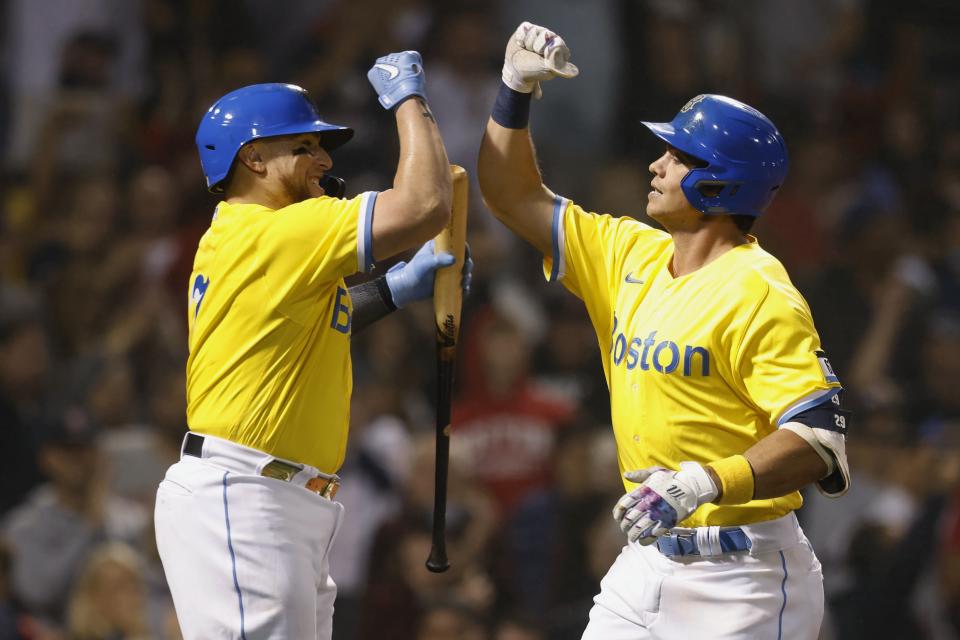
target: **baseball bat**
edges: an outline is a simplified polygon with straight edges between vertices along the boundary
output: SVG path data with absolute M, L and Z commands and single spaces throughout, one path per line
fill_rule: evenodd
M 468 181 L 466 172 L 461 166 L 451 165 L 453 190 L 452 213 L 449 223 L 435 239 L 435 252 L 449 252 L 457 258 L 454 264 L 438 270 L 435 277 L 434 294 L 434 306 L 436 326 L 437 361 L 436 458 L 435 473 L 435 494 L 431 550 L 425 566 L 433 573 L 445 572 L 450 567 L 446 551 L 445 528 L 451 409 L 451 401 L 457 340 L 459 331 L 462 299 L 461 279 L 464 262 L 468 196 Z

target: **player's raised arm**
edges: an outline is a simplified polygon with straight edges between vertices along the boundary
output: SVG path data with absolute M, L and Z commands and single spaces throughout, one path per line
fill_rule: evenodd
M 445 225 L 450 217 L 452 190 L 448 159 L 436 122 L 427 103 L 423 65 L 420 54 L 414 51 L 403 51 L 378 58 L 368 73 L 368 78 L 376 91 L 382 106 L 395 113 L 400 143 L 400 159 L 392 188 L 379 194 L 375 204 L 371 230 L 373 255 L 375 259 L 382 259 L 421 244 L 437 234 Z
M 478 167 L 478 180 L 485 201 L 493 213 L 512 230 L 548 256 L 551 251 L 551 232 L 554 195 L 543 183 L 536 161 L 534 149 L 528 126 L 530 103 L 532 97 L 541 95 L 540 82 L 557 76 L 569 78 L 578 74 L 577 68 L 569 62 L 570 52 L 563 39 L 548 29 L 524 21 L 514 32 L 507 43 L 500 90 L 480 148 Z

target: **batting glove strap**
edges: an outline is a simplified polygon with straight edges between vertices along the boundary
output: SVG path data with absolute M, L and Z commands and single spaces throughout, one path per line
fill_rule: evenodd
M 714 501 L 717 497 L 718 493 L 718 489 L 714 482 L 705 468 L 697 462 L 682 462 L 680 465 L 681 469 L 676 474 L 674 478 L 690 487 L 694 490 L 698 507 L 702 504 Z
M 504 64 L 502 70 L 502 79 L 505 85 L 516 91 L 523 93 L 532 93 L 537 98 L 541 97 L 540 81 L 551 79 L 558 76 L 568 78 L 576 76 L 579 72 L 578 68 L 570 62 L 570 50 L 560 36 L 544 27 L 523 21 L 511 36 L 506 47 Z
M 394 53 L 378 58 L 373 66 L 368 72 L 367 77 L 379 97 L 380 104 L 386 109 L 391 110 L 397 106 L 406 99 L 415 96 L 419 96 L 426 99 L 425 80 L 421 56 L 417 51 L 406 51 Z

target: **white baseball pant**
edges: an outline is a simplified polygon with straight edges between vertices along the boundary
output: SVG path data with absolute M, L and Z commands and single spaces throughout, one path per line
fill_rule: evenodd
M 343 506 L 303 487 L 311 478 L 324 475 L 308 466 L 288 481 L 262 476 L 263 468 L 276 459 L 261 452 L 220 439 L 203 436 L 202 458 L 184 454 L 180 461 L 171 466 L 158 489 L 155 514 L 156 539 L 184 640 L 238 639 L 243 640 L 331 639 L 336 586 L 329 574 L 328 554 L 342 519 Z
M 685 640 L 704 638 L 715 640 L 817 640 L 824 610 L 822 568 L 793 513 L 778 519 L 740 527 L 751 542 L 750 551 L 668 557 L 654 545 L 627 544 L 601 582 L 601 591 L 595 598 L 582 640 Z M 673 530 L 695 537 L 701 550 L 716 548 L 718 527 Z

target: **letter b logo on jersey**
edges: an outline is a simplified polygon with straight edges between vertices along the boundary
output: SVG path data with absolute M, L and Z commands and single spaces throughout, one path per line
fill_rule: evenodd
M 352 321 L 352 316 L 350 307 L 343 301 L 344 297 L 348 297 L 348 293 L 346 289 L 338 286 L 335 300 L 334 301 L 330 326 L 335 330 L 349 335 Z
M 210 280 L 208 276 L 206 279 L 202 274 L 198 274 L 195 279 L 191 291 L 191 301 L 194 305 L 194 319 L 199 312 L 201 304 L 208 288 Z

